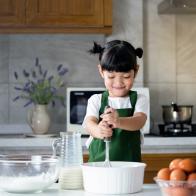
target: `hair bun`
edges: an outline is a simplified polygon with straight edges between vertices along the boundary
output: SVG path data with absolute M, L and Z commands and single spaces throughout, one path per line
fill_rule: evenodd
M 95 42 L 94 43 L 94 44 L 93 48 L 88 51 L 92 54 L 97 54 L 97 53 L 101 54 L 103 52 L 104 48 L 102 47 L 100 46 L 102 45 L 100 45 Z
M 134 51 L 136 52 L 136 57 L 137 55 L 140 59 L 142 57 L 143 53 L 143 49 L 142 48 L 138 48 Z

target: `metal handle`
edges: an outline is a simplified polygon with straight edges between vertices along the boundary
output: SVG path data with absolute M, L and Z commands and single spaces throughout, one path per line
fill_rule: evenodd
M 179 112 L 179 108 L 177 104 L 173 102 L 172 101 L 171 105 L 173 108 L 174 113 L 175 112 Z
M 111 137 L 106 137 L 108 138 L 104 138 L 104 142 L 111 142 Z
M 53 156 L 56 156 L 57 154 L 57 148 L 59 145 L 61 141 L 61 138 L 57 138 L 59 139 L 55 139 L 52 144 Z
M 109 138 L 104 138 L 105 143 L 106 142 L 110 142 L 111 141 L 111 137 L 107 137 Z M 106 109 L 110 108 L 109 104 L 108 106 L 107 104 L 104 109 L 104 113 L 106 113 Z M 112 125 L 109 125 L 110 128 Z

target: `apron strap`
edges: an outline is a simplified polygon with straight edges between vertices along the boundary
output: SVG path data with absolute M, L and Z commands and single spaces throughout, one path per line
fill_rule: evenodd
M 129 95 L 131 104 L 133 109 L 132 108 L 133 114 L 135 110 L 135 106 L 137 101 L 137 92 L 135 91 L 129 91 Z
M 108 100 L 109 92 L 108 91 L 104 91 L 102 94 L 101 101 L 101 107 L 99 111 L 100 114 L 104 113 L 105 106 L 109 105 L 108 104 Z

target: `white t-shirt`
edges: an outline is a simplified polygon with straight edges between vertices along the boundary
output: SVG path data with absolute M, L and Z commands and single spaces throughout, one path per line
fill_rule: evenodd
M 101 105 L 101 100 L 102 94 L 95 94 L 91 96 L 88 101 L 86 114 L 82 125 L 85 129 L 85 118 L 89 116 L 93 116 L 99 119 L 99 112 Z M 108 105 L 113 108 L 115 109 L 132 108 L 132 107 L 129 96 L 125 97 L 110 97 L 109 95 L 108 100 Z M 149 105 L 147 97 L 145 95 L 137 93 L 137 101 L 135 105 L 135 107 L 134 114 L 140 112 L 145 113 L 148 119 L 148 109 Z M 86 145 L 88 148 L 90 144 L 93 138 L 94 137 L 90 136 L 86 143 Z M 141 134 L 141 143 L 143 143 L 143 134 Z

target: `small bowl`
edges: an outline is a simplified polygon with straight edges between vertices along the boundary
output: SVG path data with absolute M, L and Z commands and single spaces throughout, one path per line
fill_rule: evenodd
M 196 181 L 183 181 L 165 180 L 157 179 L 157 177 L 154 177 L 155 182 L 157 183 L 161 190 L 163 196 L 196 196 Z
M 39 192 L 44 190 L 54 183 L 58 178 L 59 166 L 59 162 L 58 157 L 54 157 L 50 155 L 6 155 L 0 157 L 0 189 L 1 189 L 7 192 L 16 193 L 28 193 Z
M 122 194 L 133 193 L 141 191 L 143 183 L 144 175 L 144 170 L 146 166 L 146 164 L 145 163 L 133 162 L 118 162 L 112 161 L 110 162 L 112 166 L 113 167 L 104 167 L 104 162 L 95 162 L 85 163 L 82 165 L 83 179 L 84 187 L 85 191 L 98 194 Z

